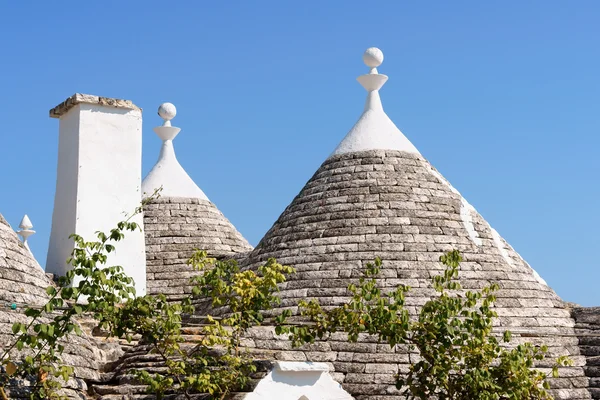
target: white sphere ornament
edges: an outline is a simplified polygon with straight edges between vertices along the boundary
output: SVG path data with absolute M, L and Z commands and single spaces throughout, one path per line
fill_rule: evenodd
M 176 111 L 177 113 L 176 107 L 171 103 L 166 102 L 166 103 L 161 104 L 158 109 L 158 113 L 161 118 L 166 121 L 170 121 L 171 120 L 176 116 Z
M 366 50 L 363 55 L 363 60 L 366 65 L 371 68 L 375 68 L 380 66 L 384 60 L 384 56 L 381 50 L 375 47 L 371 47 Z

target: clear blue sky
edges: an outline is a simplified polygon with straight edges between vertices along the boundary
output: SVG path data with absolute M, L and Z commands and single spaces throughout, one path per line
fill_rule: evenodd
M 48 118 L 48 110 L 75 92 L 130 99 L 144 109 L 143 171 L 147 174 L 157 158 L 160 142 L 150 129 L 160 123 L 155 111 L 161 102 L 173 102 L 179 110 L 173 124 L 183 129 L 175 143 L 180 162 L 198 184 L 254 246 L 359 117 L 366 93 L 354 79 L 367 71 L 361 60 L 362 51 L 371 46 L 381 47 L 386 57 L 379 71 L 391 77 L 381 94 L 387 114 L 416 146 L 564 299 L 586 305 L 600 305 L 599 269 L 600 141 L 600 1 L 570 1 L 495 2 L 307 1 L 164 2 L 150 1 L 0 2 L 0 105 L 3 113 L 0 160 L 0 211 L 15 228 L 26 212 L 39 232 L 30 241 L 38 261 L 45 263 L 55 188 L 58 121 Z

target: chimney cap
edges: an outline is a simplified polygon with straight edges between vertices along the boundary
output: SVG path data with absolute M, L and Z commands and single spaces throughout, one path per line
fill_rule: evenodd
M 106 106 L 110 107 L 128 109 L 141 111 L 141 108 L 137 107 L 132 101 L 128 100 L 104 97 L 86 94 L 76 93 L 49 111 L 49 116 L 52 118 L 59 118 L 66 114 L 69 110 L 78 104 L 89 104 Z

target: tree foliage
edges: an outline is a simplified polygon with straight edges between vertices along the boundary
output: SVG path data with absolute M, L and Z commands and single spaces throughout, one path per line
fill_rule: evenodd
M 225 316 L 221 318 L 206 316 L 199 343 L 191 347 L 184 347 L 181 335 L 181 313 L 191 314 L 195 311 L 190 297 L 185 298 L 181 304 L 167 302 L 164 296 L 146 296 L 130 302 L 124 308 L 134 314 L 139 313 L 139 303 L 151 302 L 144 309 L 155 310 L 142 316 L 142 323 L 134 322 L 127 330 L 141 335 L 143 343 L 151 344 L 157 354 L 161 355 L 167 368 L 167 372 L 152 374 L 144 370 L 137 371 L 138 377 L 160 398 L 173 389 L 189 397 L 190 393 L 207 393 L 216 398 L 223 398 L 234 389 L 245 387 L 256 367 L 248 352 L 242 345 L 243 336 L 249 328 L 259 325 L 264 321 L 263 311 L 272 309 L 280 300 L 275 295 L 279 284 L 285 281 L 287 275 L 293 272 L 292 267 L 281 265 L 272 259 L 255 271 L 241 271 L 236 261 L 231 259 L 222 261 L 207 257 L 206 251 L 199 251 L 188 261 L 200 274 L 193 278 L 193 294 L 208 300 L 213 308 L 219 307 L 226 310 Z
M 294 345 L 326 339 L 331 332 L 347 332 L 349 342 L 356 342 L 361 334 L 376 335 L 380 342 L 387 342 L 391 347 L 404 346 L 407 351 L 412 352 L 415 362 L 411 362 L 407 375 L 397 377 L 397 387 L 410 399 L 469 400 L 474 398 L 485 400 L 514 399 L 543 400 L 551 398 L 546 374 L 534 368 L 536 362 L 547 358 L 547 346 L 535 346 L 530 343 L 520 344 L 511 348 L 506 346 L 511 340 L 511 333 L 506 330 L 500 338 L 493 332 L 493 322 L 497 315 L 493 308 L 498 284 L 491 283 L 479 291 L 462 291 L 458 281 L 459 265 L 462 259 L 458 251 L 452 251 L 439 258 L 446 268 L 443 274 L 432 277 L 432 285 L 438 295 L 426 303 L 421 309 L 416 320 L 411 320 L 405 305 L 405 295 L 411 288 L 402 285 L 385 294 L 376 282 L 382 263 L 379 258 L 368 265 L 358 284 L 347 287 L 352 296 L 347 303 L 332 309 L 324 310 L 316 300 L 300 302 L 301 313 L 308 318 L 313 324 L 293 327 L 282 325 L 278 327 L 278 333 L 289 333 Z M 569 365 L 571 360 L 560 356 L 555 362 L 551 374 L 558 377 L 558 367 Z

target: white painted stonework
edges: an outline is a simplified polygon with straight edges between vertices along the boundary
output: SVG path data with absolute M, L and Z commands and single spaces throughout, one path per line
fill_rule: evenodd
M 277 362 L 274 369 L 264 378 L 260 381 L 253 392 L 245 396 L 245 400 L 298 400 L 302 399 L 315 400 L 349 400 L 354 398 L 349 393 L 344 390 L 338 382 L 334 381 L 330 375 L 328 366 L 324 363 L 300 362 Z
M 29 246 L 28 241 L 29 237 L 37 232 L 33 229 L 33 225 L 27 214 L 25 214 L 22 219 L 19 225 L 20 230 L 16 233 L 23 238 L 23 244 L 32 256 L 35 260 L 35 258 Z M 39 264 L 36 259 L 36 263 Z
M 160 196 L 175 197 L 197 198 L 207 200 L 208 198 L 189 176 L 177 160 L 173 145 L 173 141 L 181 129 L 176 127 L 171 127 L 171 119 L 175 117 L 176 113 L 175 106 L 170 103 L 164 103 L 159 108 L 159 114 L 164 120 L 163 126 L 154 128 L 155 132 L 163 141 L 158 160 L 155 165 L 143 181 L 142 186 L 142 190 L 145 196 L 149 196 L 153 194 L 155 190 L 161 188 Z
M 415 147 L 394 124 L 384 111 L 380 98 L 379 91 L 388 79 L 386 75 L 378 74 L 377 67 L 383 62 L 383 55 L 379 49 L 369 48 L 363 56 L 364 63 L 371 68 L 370 73 L 357 78 L 368 93 L 364 110 L 358 121 L 334 151 L 332 155 L 348 153 L 369 150 L 400 150 L 420 154 Z
M 515 267 L 513 259 L 508 255 L 507 247 L 516 253 L 516 251 L 507 243 L 503 240 L 497 231 L 493 228 L 487 223 L 492 233 L 493 239 L 502 256 L 505 260 L 510 266 Z M 546 286 L 548 286 L 547 282 L 540 276 L 538 272 L 525 262 L 527 266 L 532 272 L 537 282 Z M 522 258 L 518 253 L 516 254 Z
M 53 115 L 60 117 L 59 128 L 59 146 L 57 180 L 51 234 L 45 271 L 63 276 L 70 267 L 65 263 L 73 248 L 73 240 L 68 237 L 75 232 L 86 240 L 95 240 L 97 231 L 107 232 L 135 211 L 141 204 L 141 165 L 142 115 L 141 110 L 133 105 L 129 108 L 106 105 L 104 98 L 100 98 L 100 103 L 67 103 L 66 111 Z M 145 243 L 143 231 L 139 230 L 134 232 L 126 232 L 125 239 L 115 244 L 116 252 L 109 254 L 108 265 L 121 265 L 127 274 L 133 278 L 138 295 L 144 295 L 146 291 L 146 274 Z M 143 227 L 143 220 L 140 214 L 131 219 Z
M 475 208 L 461 195 L 459 191 L 455 188 L 436 170 L 430 166 L 429 171 L 452 191 L 460 197 L 461 203 L 460 215 L 463 225 L 474 244 L 480 247 L 483 243 L 478 233 L 475 229 L 472 219 L 472 213 L 476 212 Z M 513 259 L 509 255 L 507 250 L 505 244 L 498 232 L 488 223 L 488 226 L 492 234 L 493 239 L 496 246 L 501 255 L 508 265 L 514 268 L 515 266 Z M 547 282 L 532 267 L 525 263 L 531 270 L 537 282 L 547 286 Z

